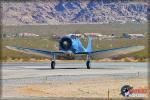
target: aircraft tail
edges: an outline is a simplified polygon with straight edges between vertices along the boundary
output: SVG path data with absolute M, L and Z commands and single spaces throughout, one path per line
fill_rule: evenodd
M 87 52 L 91 52 L 92 50 L 92 37 L 89 36 L 88 38 L 88 42 L 86 50 Z

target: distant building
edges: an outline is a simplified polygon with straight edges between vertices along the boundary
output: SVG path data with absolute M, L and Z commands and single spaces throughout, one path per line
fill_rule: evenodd
M 12 33 L 10 34 L 2 33 L 1 37 L 4 38 L 9 38 L 10 39 L 17 38 L 22 37 L 20 38 L 25 37 L 38 37 L 39 35 L 32 33 Z
M 101 39 L 106 39 L 113 38 L 114 37 L 114 33 L 113 35 L 104 35 L 100 33 L 83 33 L 84 36 L 89 36 Z
M 21 37 L 38 37 L 39 35 L 32 33 L 19 33 L 18 36 Z
M 88 36 L 97 37 L 101 36 L 103 34 L 97 33 L 91 32 L 93 33 L 83 33 L 84 36 Z
M 135 34 L 123 33 L 121 37 L 124 38 L 131 38 L 129 39 L 134 38 L 142 38 L 146 37 L 142 34 Z

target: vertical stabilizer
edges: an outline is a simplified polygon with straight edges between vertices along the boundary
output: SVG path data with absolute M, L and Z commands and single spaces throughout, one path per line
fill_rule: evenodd
M 91 52 L 92 50 L 92 37 L 89 36 L 88 38 L 88 42 L 86 50 L 87 52 Z

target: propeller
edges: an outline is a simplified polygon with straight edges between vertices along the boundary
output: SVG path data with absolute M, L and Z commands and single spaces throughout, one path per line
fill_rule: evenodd
M 60 42 L 60 48 L 66 51 L 70 49 L 72 45 L 72 42 L 70 38 L 66 37 L 65 37 L 61 39 Z

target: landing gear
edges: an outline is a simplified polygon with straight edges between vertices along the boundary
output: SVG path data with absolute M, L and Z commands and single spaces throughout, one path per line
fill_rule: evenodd
M 51 69 L 55 69 L 55 61 L 52 61 L 51 64 Z
M 90 55 L 87 55 L 87 62 L 86 63 L 87 69 L 90 69 L 91 67 L 90 59 Z
M 87 69 L 90 69 L 91 66 L 90 61 L 87 61 L 86 63 Z
M 55 55 L 53 55 L 51 63 L 51 69 L 55 69 L 55 64 L 56 66 L 55 59 Z

